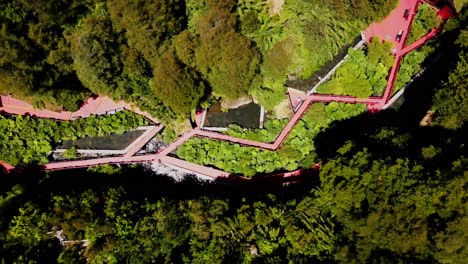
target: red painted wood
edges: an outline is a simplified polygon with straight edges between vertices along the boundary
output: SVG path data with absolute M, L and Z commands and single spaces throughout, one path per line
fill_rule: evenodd
M 394 43 L 395 60 L 389 74 L 386 88 L 383 97 L 358 98 L 347 96 L 316 94 L 300 96 L 304 101 L 285 127 L 278 136 L 273 143 L 258 142 L 234 137 L 219 133 L 207 131 L 196 128 L 183 135 L 156 154 L 133 156 L 147 141 L 146 137 L 122 157 L 102 158 L 98 159 L 60 162 L 53 162 L 43 165 L 43 170 L 57 170 L 88 167 L 106 164 L 160 162 L 199 174 L 211 177 L 229 177 L 229 173 L 209 167 L 196 164 L 168 156 L 188 139 L 194 136 L 205 137 L 216 140 L 222 140 L 244 145 L 262 148 L 268 150 L 276 150 L 282 144 L 298 121 L 299 121 L 312 102 L 326 102 L 361 103 L 366 104 L 371 111 L 378 111 L 390 98 L 403 56 L 422 45 L 437 34 L 437 29 L 404 48 L 404 44 L 408 36 L 419 4 L 419 0 L 400 0 L 399 6 L 392 11 L 382 22 L 371 24 L 365 32 L 365 36 L 369 42 L 374 36 Z M 90 113 L 97 113 L 103 109 L 113 109 L 122 104 L 103 101 L 97 105 L 97 99 L 88 100 L 89 105 L 85 105 L 78 111 L 74 113 L 66 112 L 56 112 L 45 110 L 36 110 L 31 105 L 9 97 L 1 96 L 0 111 L 15 114 L 24 114 L 28 113 L 40 117 L 67 120 L 72 117 L 83 117 Z M 125 107 L 158 123 L 155 119 L 148 114 L 123 103 Z M 283 177 L 293 177 L 299 175 L 303 170 L 283 173 Z M 395 37 L 400 30 L 404 30 L 400 41 L 396 41 Z M 407 8 L 411 10 L 410 16 L 406 19 L 402 16 Z M 0 161 L 0 165 L 10 170 L 15 168 Z M 201 115 L 197 114 L 196 119 L 199 126 Z M 292 98 L 299 97 L 295 93 Z M 159 126 L 157 132 L 163 127 Z M 318 169 L 319 163 L 315 167 Z M 273 174 L 277 176 L 282 174 Z

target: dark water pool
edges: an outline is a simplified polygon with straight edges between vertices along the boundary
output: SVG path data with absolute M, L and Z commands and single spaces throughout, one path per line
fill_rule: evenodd
M 233 109 L 230 109 L 226 112 L 221 111 L 221 105 L 222 104 L 218 103 L 209 108 L 204 122 L 204 127 L 226 127 L 231 124 L 237 124 L 244 128 L 259 128 L 261 107 L 253 102 Z
M 78 149 L 99 150 L 120 150 L 124 149 L 135 140 L 143 134 L 147 130 L 134 130 L 132 131 L 128 131 L 121 135 L 117 134 L 112 134 L 108 136 L 98 137 L 86 137 L 79 139 L 75 141 L 69 140 L 65 140 L 59 145 L 58 149 L 67 149 L 74 146 Z

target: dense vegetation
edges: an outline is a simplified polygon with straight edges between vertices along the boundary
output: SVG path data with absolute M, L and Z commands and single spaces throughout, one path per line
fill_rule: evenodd
M 398 73 L 397 78 L 395 82 L 393 93 L 397 92 L 405 86 L 418 72 L 422 70 L 427 59 L 434 53 L 435 47 L 429 43 L 411 52 L 404 57 L 400 66 Z
M 381 96 L 385 89 L 387 83 L 386 78 L 390 68 L 393 64 L 393 56 L 391 52 L 392 43 L 388 42 L 381 43 L 380 39 L 373 39 L 372 43 L 368 43 L 366 49 L 361 49 L 355 50 L 351 47 L 348 52 L 348 56 L 343 64 L 337 70 L 330 79 L 317 88 L 317 93 L 345 95 L 349 95 L 362 98 L 366 98 L 373 95 L 377 96 Z
M 57 258 L 59 263 L 105 263 L 308 263 L 462 263 L 467 257 L 467 194 L 466 157 L 462 157 L 464 133 L 437 133 L 435 128 L 401 133 L 397 127 L 384 127 L 377 130 L 366 130 L 368 142 L 348 143 L 323 164 L 318 175 L 313 174 L 306 176 L 315 181 L 301 183 L 303 188 L 284 189 L 277 193 L 263 194 L 257 189 L 252 193 L 221 185 L 190 182 L 171 184 L 165 178 L 137 170 L 126 170 L 111 177 L 83 171 L 50 174 L 45 180 L 40 176 L 37 183 L 31 175 L 10 175 L 18 179 L 27 178 L 26 184 L 3 184 L 0 199 L 0 255 L 4 262 L 55 263 Z M 70 245 L 61 250 L 53 234 L 46 234 L 53 229 L 63 230 L 67 240 L 88 240 L 86 248 Z M 383 146 L 394 151 L 382 152 Z
M 411 28 L 411 31 L 406 43 L 408 45 L 412 43 L 420 38 L 426 34 L 431 30 L 439 26 L 440 22 L 436 15 L 436 11 L 427 3 L 423 3 L 419 5 L 417 14 L 416 15 Z
M 451 129 L 457 129 L 462 127 L 468 119 L 468 28 L 462 31 L 453 48 L 459 50 L 459 54 L 456 66 L 452 70 L 446 82 L 444 82 L 441 88 L 435 95 L 434 103 L 433 107 L 436 113 L 435 123 L 444 127 Z
M 397 0 L 355 1 L 345 5 L 342 1 L 307 1 L 295 0 L 287 1 L 280 6 L 273 6 L 273 2 L 250 0 L 162 0 L 140 1 L 94 0 L 78 1 L 40 0 L 36 1 L 20 0 L 0 0 L 0 93 L 11 93 L 16 97 L 34 101 L 35 106 L 76 110 L 84 99 L 91 94 L 108 95 L 114 98 L 136 103 L 141 109 L 146 110 L 166 123 L 189 113 L 202 102 L 210 97 L 232 99 L 251 94 L 269 109 L 281 100 L 284 94 L 284 83 L 289 73 L 306 78 L 336 55 L 342 46 L 351 41 L 370 22 L 380 19 L 392 9 Z
M 311 168 L 318 161 L 315 155 L 314 139 L 317 134 L 327 128 L 332 122 L 352 117 L 360 114 L 366 110 L 365 105 L 357 104 L 346 104 L 333 102 L 329 104 L 319 103 L 313 103 L 309 109 L 295 126 L 286 140 L 279 150 L 273 152 L 251 147 L 242 146 L 223 141 L 219 141 L 203 138 L 194 138 L 187 141 L 177 149 L 177 156 L 188 161 L 204 165 L 211 165 L 221 169 L 235 174 L 239 174 L 250 177 L 256 174 L 269 173 L 279 170 L 286 170 L 291 171 L 301 167 Z M 250 139 L 270 139 L 276 137 L 278 133 L 273 121 L 272 131 L 264 129 L 257 131 L 245 132 L 245 134 L 237 133 L 235 135 L 244 135 L 250 137 Z M 278 125 L 282 122 L 278 121 Z
M 264 123 L 263 128 L 255 129 L 245 129 L 235 124 L 229 125 L 227 129 L 226 134 L 239 138 L 247 139 L 260 142 L 273 142 L 289 121 L 288 119 L 267 119 Z
M 112 133 L 122 133 L 131 129 L 147 124 L 147 122 L 142 116 L 134 114 L 128 111 L 120 111 L 113 115 L 97 116 L 92 116 L 85 118 L 76 119 L 71 121 L 56 121 L 48 119 L 35 119 L 28 116 L 6 116 L 0 115 L 0 160 L 4 161 L 13 165 L 37 164 L 49 162 L 47 158 L 50 151 L 52 151 L 60 140 L 73 140 L 87 136 L 101 136 L 108 135 Z
M 328 263 L 465 263 L 468 258 L 468 185 L 466 141 L 468 50 L 468 35 L 465 11 L 453 31 L 444 33 L 446 63 L 433 65 L 432 71 L 448 77 L 416 88 L 428 93 L 435 89 L 432 106 L 435 111 L 432 126 L 419 127 L 420 116 L 408 121 L 409 112 L 397 113 L 389 110 L 374 114 L 361 114 L 363 106 L 338 104 L 313 104 L 310 111 L 298 125 L 286 142 L 301 151 L 311 146 L 322 163 L 319 171 L 305 175 L 306 180 L 286 188 L 274 185 L 272 180 L 252 179 L 244 184 L 225 182 L 209 184 L 190 179 L 178 184 L 166 178 L 135 168 L 105 166 L 101 168 L 48 173 L 26 171 L 5 175 L 0 170 L 0 258 L 3 263 Z M 56 230 L 63 230 L 66 239 L 73 241 L 63 248 L 53 236 Z M 424 94 L 419 94 L 408 110 L 424 112 L 428 109 L 415 109 Z M 6 123 L 16 125 L 15 118 Z M 16 133 L 7 129 L 2 134 Z M 326 1 L 340 6 L 338 1 Z M 330 124 L 329 117 L 338 120 Z M 351 112 L 358 116 L 349 118 Z

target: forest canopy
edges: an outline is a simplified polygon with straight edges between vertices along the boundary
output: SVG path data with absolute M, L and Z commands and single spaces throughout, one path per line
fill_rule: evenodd
M 74 111 L 91 94 L 106 95 L 135 104 L 166 123 L 185 116 L 209 98 L 233 100 L 250 95 L 270 109 L 280 102 L 285 92 L 284 87 L 288 74 L 306 78 L 337 54 L 343 46 L 350 43 L 368 23 L 381 19 L 395 6 L 397 0 L 353 1 L 349 5 L 339 1 L 311 1 L 291 0 L 273 8 L 268 1 L 244 0 L 148 0 L 125 1 L 107 0 L 65 1 L 56 0 L 0 0 L 0 94 L 10 93 L 19 98 L 32 101 L 36 107 L 46 107 L 58 110 L 62 108 Z
M 184 145 L 176 154 L 201 163 L 221 167 L 227 164 L 245 175 L 282 168 L 311 167 L 306 161 L 321 160 L 320 170 L 307 171 L 300 182 L 284 186 L 261 178 L 244 181 L 225 179 L 209 183 L 189 176 L 177 184 L 174 179 L 151 173 L 147 168 L 109 165 L 89 169 L 48 172 L 25 170 L 7 174 L 0 170 L 0 262 L 6 263 L 305 263 L 465 263 L 468 258 L 468 190 L 466 126 L 468 103 L 468 35 L 466 8 L 459 18 L 442 34 L 439 49 L 446 59 L 430 66 L 427 75 L 414 82 L 412 89 L 423 92 L 406 98 L 412 107 L 365 114 L 365 106 L 360 104 L 314 103 L 277 152 L 263 153 L 255 149 L 218 141 Z M 141 123 L 141 119 L 121 112 L 115 115 L 82 119 L 62 123 L 27 117 L 0 117 L 0 142 L 13 142 L 16 151 L 9 161 L 13 163 L 42 162 L 34 153 L 44 154 L 57 139 L 119 130 Z M 158 47 L 158 53 L 142 53 L 135 43 L 117 50 L 128 55 L 122 64 L 103 64 L 105 71 L 115 66 L 133 79 L 123 78 L 135 93 L 148 94 L 146 89 L 155 89 L 152 73 L 169 74 L 147 59 L 153 56 L 176 65 L 181 76 L 187 76 L 186 82 L 203 83 L 208 92 L 212 87 L 201 70 L 194 75 L 185 70 L 194 69 L 197 43 L 200 39 L 195 30 L 185 30 L 173 41 L 189 43 L 190 49 L 170 45 Z M 6 83 L 22 76 L 32 77 L 17 85 L 31 84 L 29 93 L 39 92 L 32 84 L 41 82 L 59 72 L 76 75 L 73 58 L 57 50 L 72 48 L 65 43 L 55 45 L 47 31 L 38 30 L 23 36 L 2 39 L 2 47 L 40 49 L 52 44 L 58 52 L 49 59 L 67 66 L 58 70 L 55 66 L 27 63 L 41 61 L 31 53 L 14 52 L 1 58 L 2 90 Z M 6 18 L 12 26 L 28 27 L 21 23 L 35 11 L 36 20 L 63 24 L 78 20 L 83 21 L 79 26 L 106 28 L 105 13 L 120 15 L 101 6 L 97 13 L 94 2 L 32 1 L 1 1 L 2 23 Z M 362 7 L 363 20 L 385 12 L 378 8 L 392 1 L 351 1 L 349 6 L 338 0 L 321 2 L 323 8 L 334 8 L 344 21 L 356 15 L 350 7 Z M 240 131 L 234 126 L 228 133 L 270 141 L 284 123 L 276 119 L 261 130 Z M 70 32 L 65 29 L 68 38 L 83 37 L 103 58 L 110 54 L 99 49 L 114 44 L 113 34 L 106 35 L 104 42 L 94 41 L 92 32 Z M 253 1 L 238 1 L 248 9 L 244 18 L 250 27 L 242 28 L 241 35 L 263 28 L 252 13 L 263 8 L 252 5 Z M 205 10 L 205 1 L 187 1 L 187 22 L 190 26 Z M 433 109 L 433 122 L 421 127 L 419 121 L 428 109 Z M 220 1 L 214 4 L 219 12 L 236 8 L 230 1 Z M 421 50 L 411 59 L 423 63 L 427 51 Z M 281 56 L 287 45 L 283 42 L 270 56 Z M 265 47 L 253 46 L 262 54 L 271 39 L 261 38 Z M 287 1 L 302 7 L 318 1 Z M 0 155 L 9 155 L 9 146 L 3 146 Z M 42 35 L 32 43 L 29 34 Z M 118 12 L 134 12 L 126 5 Z M 152 100 L 145 98 L 142 103 L 151 105 Z M 74 9 L 76 16 L 68 14 L 68 9 Z M 410 76 L 411 70 L 407 66 L 404 72 Z M 235 161 L 246 166 L 231 166 Z M 419 104 L 429 97 L 428 105 Z M 63 247 L 56 236 L 65 240 Z M 92 8 L 94 19 L 87 15 Z M 179 97 L 191 93 L 179 92 Z
M 89 171 L 56 172 L 36 178 L 31 175 L 13 175 L 21 179 L 30 179 L 24 184 L 3 183 L 0 198 L 0 242 L 0 257 L 4 262 L 55 263 L 101 263 L 107 261 L 118 263 L 132 262 L 147 263 L 173 262 L 178 263 L 225 263 L 230 261 L 249 263 L 280 262 L 284 260 L 296 263 L 319 263 L 408 262 L 461 263 L 468 255 L 465 243 L 467 239 L 467 197 L 466 158 L 460 155 L 464 149 L 456 143 L 463 139 L 463 133 L 442 133 L 432 130 L 434 139 L 444 135 L 451 139 L 440 142 L 421 140 L 421 133 L 428 134 L 429 130 L 404 132 L 395 127 L 383 127 L 373 132 L 367 130 L 367 142 L 347 143 L 321 165 L 320 172 L 306 175 L 309 180 L 292 187 L 265 193 L 257 189 L 251 192 L 225 184 L 205 183 L 190 178 L 178 184 L 162 176 L 149 175 L 147 170 L 126 168 L 120 169 L 101 168 L 101 173 Z M 61 248 L 54 236 L 59 229 L 67 241 L 86 241 L 88 246 L 78 243 Z M 376 145 L 399 149 L 394 152 L 382 153 Z M 111 177 L 103 173 L 114 170 Z M 137 179 L 138 184 L 127 184 Z

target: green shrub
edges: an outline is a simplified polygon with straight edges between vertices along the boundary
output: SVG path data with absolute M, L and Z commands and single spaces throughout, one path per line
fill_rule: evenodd
M 375 39 L 367 45 L 367 49 L 354 50 L 351 47 L 348 52 L 348 57 L 344 63 L 340 66 L 330 79 L 317 88 L 317 93 L 348 95 L 364 98 L 374 95 L 382 95 L 387 84 L 386 80 L 389 70 L 393 63 L 393 57 L 390 52 L 392 43 L 387 42 L 381 43 L 379 39 Z
M 407 40 L 407 44 L 410 44 L 422 37 L 435 27 L 439 26 L 440 22 L 437 17 L 437 13 L 428 3 L 423 3 L 418 6 L 418 11 L 413 22 L 411 30 L 410 35 Z
M 49 162 L 47 158 L 48 154 L 60 140 L 74 140 L 84 137 L 104 136 L 113 133 L 122 133 L 137 127 L 148 124 L 148 123 L 142 116 L 134 114 L 128 111 L 121 111 L 115 114 L 76 119 L 72 121 L 56 121 L 48 119 L 35 119 L 28 116 L 6 116 L 0 115 L 0 159 L 13 165 L 40 164 Z
M 277 120 L 279 119 L 267 119 L 264 124 L 264 128 L 260 129 L 244 129 L 237 125 L 230 125 L 227 130 L 225 134 L 236 137 L 261 142 L 271 142 L 275 140 L 278 135 L 286 125 L 288 121 L 287 119 Z
M 318 133 L 334 121 L 348 118 L 358 115 L 366 110 L 365 105 L 359 104 L 346 104 L 334 102 L 326 105 L 323 103 L 314 103 L 292 130 L 290 134 L 281 147 L 276 151 L 269 151 L 257 148 L 204 138 L 193 138 L 185 142 L 178 148 L 177 153 L 178 157 L 188 161 L 203 165 L 213 166 L 231 173 L 250 177 L 260 173 L 268 173 L 280 170 L 286 170 L 291 171 L 301 167 L 311 167 L 317 162 L 315 152 L 314 139 Z M 284 121 L 276 120 L 272 120 L 264 129 L 258 130 L 253 134 L 259 138 L 266 138 L 264 134 L 276 135 L 269 130 L 276 132 L 280 125 Z M 248 133 L 235 126 L 230 128 L 229 134 L 242 137 L 247 138 Z

